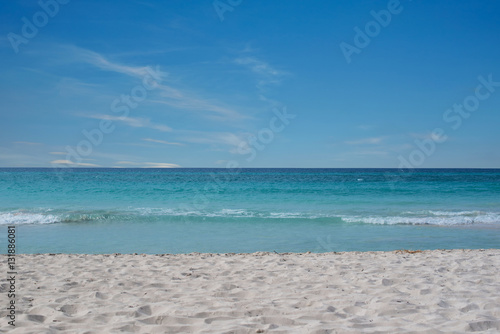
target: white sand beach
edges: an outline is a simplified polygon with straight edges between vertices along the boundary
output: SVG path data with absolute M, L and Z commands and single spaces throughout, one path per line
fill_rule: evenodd
M 444 250 L 416 252 L 370 252 L 285 254 L 265 253 L 243 254 L 131 255 L 17 255 L 16 298 L 16 327 L 9 326 L 6 307 L 8 284 L 3 281 L 1 287 L 1 332 L 18 333 L 320 333 L 398 333 L 485 332 L 498 333 L 500 329 L 500 249 L 492 250 Z M 7 272 L 6 258 L 2 267 Z

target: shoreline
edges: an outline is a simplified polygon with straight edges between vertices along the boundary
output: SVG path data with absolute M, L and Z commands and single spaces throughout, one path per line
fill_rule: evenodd
M 36 253 L 16 253 L 15 256 L 99 256 L 107 257 L 112 256 L 156 256 L 160 257 L 169 256 L 227 256 L 249 256 L 253 255 L 257 256 L 274 255 L 339 255 L 354 254 L 377 253 L 385 254 L 385 253 L 408 254 L 414 254 L 430 252 L 459 252 L 457 251 L 469 252 L 500 251 L 500 248 L 443 248 L 441 249 L 406 249 L 384 250 L 371 250 L 349 251 L 334 251 L 316 252 L 312 251 L 302 252 L 279 252 L 273 251 L 239 252 L 201 252 L 179 253 L 94 253 L 64 253 L 60 252 Z M 2 253 L 0 256 L 9 256 L 8 254 Z
M 476 331 L 497 332 L 500 328 L 500 249 L 449 249 L 451 250 L 341 252 L 335 253 L 279 253 L 267 252 L 245 253 L 130 254 L 16 254 L 17 275 L 16 280 L 16 328 L 7 325 L 7 309 L 2 305 L 0 329 L 18 333 L 42 333 L 57 331 L 87 334 L 109 332 L 150 333 L 294 333 L 425 332 L 454 331 L 461 332 Z M 6 295 L 7 284 L 2 283 L 0 294 Z

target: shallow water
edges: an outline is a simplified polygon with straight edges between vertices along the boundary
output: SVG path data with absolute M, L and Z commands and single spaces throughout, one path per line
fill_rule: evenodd
M 385 169 L 83 169 L 0 169 L 0 225 L 5 225 L 5 238 L 0 238 L 0 248 L 5 254 L 7 247 L 7 225 L 16 225 L 17 251 L 21 253 L 116 253 L 252 252 L 257 251 L 297 252 L 353 251 L 407 249 L 474 248 L 500 248 L 500 170 L 452 169 L 402 171 Z

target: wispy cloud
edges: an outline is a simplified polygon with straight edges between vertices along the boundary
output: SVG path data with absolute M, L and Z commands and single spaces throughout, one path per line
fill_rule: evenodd
M 159 143 L 167 145 L 174 145 L 183 146 L 186 145 L 181 143 L 175 142 L 170 142 L 162 140 L 160 140 L 149 138 L 144 138 L 141 140 L 145 141 L 157 143 Z
M 212 145 L 212 149 L 219 150 L 223 147 L 225 148 L 229 147 L 229 151 L 232 153 L 236 153 L 236 149 L 242 144 L 240 143 L 246 143 L 247 134 L 239 134 L 228 132 L 217 132 L 187 131 L 186 130 L 187 134 L 178 138 L 185 142 L 197 144 L 207 144 Z
M 69 167 L 100 167 L 99 165 L 88 163 L 81 163 L 75 162 L 68 160 L 55 160 L 50 162 L 52 163 L 50 164 L 59 165 L 66 165 Z
M 14 142 L 14 144 L 29 145 L 44 145 L 41 143 L 33 142 L 21 141 L 18 141 Z
M 356 156 L 385 156 L 389 154 L 389 152 L 380 150 L 371 150 L 369 151 L 362 151 L 348 152 L 344 154 L 347 156 L 351 155 Z
M 429 133 L 410 133 L 409 136 L 410 136 L 417 139 L 430 139 L 436 142 L 444 141 L 442 136 L 438 136 L 436 133 L 432 132 L 427 132 Z
M 142 168 L 178 168 L 182 166 L 176 164 L 170 163 L 147 162 L 139 162 L 123 161 L 119 161 L 115 163 L 118 165 L 125 165 L 133 167 Z
M 269 64 L 254 57 L 243 57 L 241 58 L 237 58 L 233 61 L 237 64 L 246 65 L 255 73 L 266 76 L 275 76 L 275 77 L 284 75 L 286 72 L 279 71 L 275 69 Z
M 369 124 L 360 124 L 362 125 L 358 125 L 357 128 L 363 130 L 367 130 L 375 128 L 375 125 Z
M 380 144 L 383 140 L 385 138 L 381 137 L 373 137 L 369 138 L 365 138 L 357 140 L 349 141 L 344 142 L 349 145 L 373 145 Z
M 72 78 L 64 77 L 59 79 L 59 81 L 56 85 L 56 88 L 61 96 L 78 96 L 78 95 L 82 96 L 92 94 L 96 89 L 100 89 L 101 87 L 100 85 L 83 82 L 79 80 Z
M 180 165 L 169 163 L 162 163 L 150 162 L 147 162 L 143 163 L 145 166 L 145 168 L 179 168 L 180 166 Z
M 170 127 L 165 125 L 157 124 L 151 122 L 150 119 L 144 118 L 139 118 L 125 117 L 115 116 L 103 114 L 95 114 L 93 115 L 81 115 L 84 117 L 96 119 L 122 122 L 128 125 L 133 127 L 146 128 L 150 128 L 165 132 L 173 131 Z
M 255 57 L 245 56 L 246 57 L 235 58 L 234 63 L 245 66 L 251 70 L 258 78 L 258 82 L 257 87 L 262 90 L 265 86 L 270 85 L 275 85 L 280 84 L 284 76 L 288 75 L 288 72 L 278 70 L 271 66 L 270 64 Z
M 120 161 L 116 162 L 116 164 L 125 165 L 137 165 L 137 163 L 136 162 L 126 161 Z
M 106 71 L 111 71 L 142 79 L 148 75 L 155 70 L 149 66 L 131 66 L 120 64 L 116 62 L 112 62 L 100 54 L 96 52 L 86 49 L 71 45 L 65 47 L 72 55 L 74 61 L 87 63 L 94 66 Z M 159 72 L 157 70 L 157 74 L 163 77 L 167 75 L 167 73 Z
M 232 108 L 225 106 L 219 102 L 199 97 L 198 94 L 179 89 L 165 83 L 167 76 L 170 74 L 159 70 L 158 66 L 155 70 L 149 66 L 134 66 L 126 65 L 111 61 L 102 55 L 96 52 L 74 46 L 66 46 L 65 48 L 69 51 L 73 61 L 86 63 L 106 71 L 110 71 L 126 75 L 132 77 L 142 79 L 154 73 L 160 77 L 155 88 L 157 93 L 156 98 L 151 98 L 147 100 L 151 103 L 155 103 L 164 104 L 175 108 L 200 112 L 205 116 L 214 119 L 224 120 L 245 118 L 246 117 Z
M 159 90 L 160 99 L 153 99 L 149 102 L 167 105 L 171 107 L 181 109 L 199 112 L 201 112 L 203 116 L 215 120 L 236 120 L 243 119 L 248 117 L 230 108 L 219 105 L 206 99 L 202 99 L 191 96 L 190 94 L 184 93 L 179 90 L 161 84 L 157 89 Z

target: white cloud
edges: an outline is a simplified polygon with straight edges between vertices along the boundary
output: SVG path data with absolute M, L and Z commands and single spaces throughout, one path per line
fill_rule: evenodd
M 221 105 L 220 103 L 193 96 L 192 93 L 183 92 L 175 88 L 162 84 L 161 84 L 156 88 L 159 92 L 160 99 L 151 99 L 150 102 L 167 105 L 176 108 L 200 112 L 203 112 L 205 117 L 222 120 L 247 118 L 247 117 L 230 108 Z
M 346 154 L 349 155 L 356 155 L 361 156 L 370 155 L 381 156 L 385 156 L 389 154 L 390 153 L 386 151 L 382 151 L 378 150 L 380 151 L 366 151 L 350 152 Z
M 248 135 L 242 134 L 238 134 L 227 132 L 211 132 L 193 131 L 189 131 L 187 135 L 179 137 L 181 141 L 197 144 L 207 144 L 212 145 L 216 150 L 220 146 L 230 146 L 230 153 L 236 153 L 237 148 L 242 144 L 240 143 L 246 143 Z
M 173 131 L 169 126 L 158 124 L 152 123 L 149 119 L 143 118 L 122 117 L 103 114 L 95 114 L 93 115 L 81 115 L 84 117 L 97 119 L 102 120 L 106 120 L 123 122 L 130 126 L 135 127 L 139 127 L 150 128 L 166 132 Z
M 280 76 L 286 74 L 285 72 L 282 72 L 275 69 L 267 63 L 263 61 L 259 60 L 254 57 L 241 57 L 243 58 L 238 58 L 233 61 L 237 64 L 246 65 L 254 72 L 261 75 L 270 76 Z
M 345 143 L 349 145 L 372 145 L 379 144 L 383 141 L 383 137 L 374 137 L 370 138 L 366 138 L 352 141 L 346 141 Z
M 173 145 L 184 146 L 184 144 L 176 142 L 169 142 L 161 140 L 154 139 L 150 138 L 144 138 L 141 140 L 151 142 L 164 144 L 169 145 Z
M 115 72 L 142 79 L 150 74 L 152 72 L 156 72 L 151 67 L 147 66 L 128 66 L 113 62 L 107 59 L 103 56 L 96 52 L 82 48 L 74 46 L 65 46 L 72 54 L 74 60 L 90 64 L 99 68 L 103 70 Z M 168 74 L 161 72 L 157 74 L 162 77 Z
M 245 66 L 251 70 L 259 78 L 257 86 L 260 90 L 263 90 L 265 86 L 272 84 L 276 85 L 281 83 L 282 78 L 289 74 L 283 71 L 277 70 L 267 63 L 254 57 L 246 57 L 241 57 L 234 60 L 234 63 Z
M 169 163 L 146 162 L 142 162 L 136 163 L 138 162 L 124 161 L 119 161 L 115 164 L 122 165 L 128 165 L 132 167 L 143 168 L 177 168 L 181 167 L 180 165 Z
M 146 165 L 145 168 L 179 168 L 180 166 L 176 164 L 168 163 L 161 163 L 149 162 L 145 162 L 144 165 Z
M 68 160 L 55 160 L 50 162 L 50 163 L 56 165 L 66 165 L 69 167 L 73 166 L 74 167 L 100 167 L 99 165 L 87 163 L 81 163 L 75 162 Z
M 442 142 L 443 140 L 443 136 L 439 136 L 435 133 L 433 132 L 430 132 L 426 133 L 410 133 L 409 135 L 414 138 L 421 139 L 428 139 L 432 140 L 436 142 Z
M 101 86 L 97 84 L 92 84 L 83 82 L 74 78 L 62 77 L 56 85 L 56 89 L 61 96 L 66 96 L 70 97 L 75 96 L 83 96 L 91 94 L 97 89 L 100 89 Z
M 154 90 L 158 93 L 160 99 L 149 98 L 148 102 L 163 104 L 176 108 L 188 110 L 210 112 L 217 114 L 215 115 L 206 114 L 206 116 L 217 119 L 240 118 L 245 117 L 232 109 L 221 105 L 220 103 L 195 96 L 198 94 L 189 93 L 168 85 L 163 82 L 169 74 L 165 72 L 159 71 L 158 66 L 154 70 L 148 66 L 129 66 L 110 61 L 100 54 L 96 52 L 73 46 L 68 46 L 65 48 L 69 50 L 74 61 L 87 63 L 103 70 L 110 71 L 126 75 L 132 77 L 142 79 L 154 73 L 158 76 L 157 85 Z
M 49 154 L 56 155 L 66 155 L 69 153 L 65 152 L 49 152 Z
M 15 144 L 30 145 L 44 145 L 41 143 L 33 142 L 21 141 L 17 141 L 13 143 Z
M 359 125 L 356 127 L 362 130 L 367 130 L 375 128 L 375 125 L 366 124 L 363 124 Z
M 134 165 L 134 166 L 138 165 L 138 163 L 129 161 L 119 161 L 117 162 L 116 163 L 116 164 L 121 165 Z

